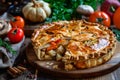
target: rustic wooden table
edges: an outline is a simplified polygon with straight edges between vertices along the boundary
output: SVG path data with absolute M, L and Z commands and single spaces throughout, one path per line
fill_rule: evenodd
M 111 73 L 107 74 L 106 75 L 93 78 L 85 79 L 63 79 L 55 78 L 57 79 L 53 78 L 41 77 L 36 78 L 38 79 L 36 80 L 120 80 L 120 68 L 117 69 Z M 6 74 L 6 73 L 1 74 L 0 76 L 0 80 L 33 80 L 35 79 L 30 79 L 25 76 L 30 72 L 27 73 L 22 75 L 16 78 L 12 79 L 5 78 L 7 77 Z
M 118 69 L 113 72 L 106 75 L 97 77 L 96 78 L 82 79 L 53 79 L 55 78 L 52 79 L 43 77 L 39 78 L 41 77 L 38 77 L 38 80 L 120 80 L 120 68 Z M 20 78 L 16 79 L 12 79 L 15 80 L 28 80 L 23 77 Z

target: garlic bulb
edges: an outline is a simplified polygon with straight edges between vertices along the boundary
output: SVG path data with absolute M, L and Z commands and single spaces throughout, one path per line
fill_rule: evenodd
M 91 6 L 87 5 L 79 5 L 77 9 L 77 12 L 81 14 L 88 15 L 92 14 L 94 11 L 94 10 Z

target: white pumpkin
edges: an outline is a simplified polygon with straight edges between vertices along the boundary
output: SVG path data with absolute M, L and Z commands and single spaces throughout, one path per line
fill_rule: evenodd
M 32 2 L 29 2 L 27 5 L 23 7 L 22 11 L 25 18 L 33 22 L 41 22 L 45 20 L 46 18 L 50 16 L 51 12 L 51 10 L 49 4 L 44 1 L 40 0 L 41 1 L 36 1 L 32 0 Z

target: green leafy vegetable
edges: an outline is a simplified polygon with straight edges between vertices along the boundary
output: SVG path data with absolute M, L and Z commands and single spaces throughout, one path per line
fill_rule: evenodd
M 5 41 L 3 41 L 0 37 L 0 46 L 4 47 L 10 52 L 14 54 L 16 53 L 16 51 L 12 49 L 9 43 Z
M 118 41 L 120 41 L 120 30 L 117 29 L 112 27 L 111 30 L 112 28 L 112 30 L 115 34 Z
M 51 17 L 47 18 L 46 21 L 47 22 L 49 22 L 61 20 L 66 20 L 77 19 L 81 19 L 81 15 L 76 12 L 76 8 L 80 5 L 84 4 L 92 6 L 94 9 L 95 11 L 97 8 L 97 6 L 101 4 L 104 0 L 43 0 L 49 3 L 52 10 L 52 14 Z

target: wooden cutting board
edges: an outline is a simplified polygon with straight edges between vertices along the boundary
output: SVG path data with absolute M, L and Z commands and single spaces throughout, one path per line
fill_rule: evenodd
M 46 74 L 47 75 L 49 75 L 53 77 L 62 78 L 88 78 L 100 76 L 104 75 L 113 71 L 119 67 L 120 67 L 120 48 L 119 50 L 120 46 L 120 42 L 117 42 L 117 47 L 115 51 L 115 53 L 111 59 L 107 62 L 106 63 L 96 67 L 88 69 L 78 70 L 69 71 L 61 70 L 57 70 L 53 69 L 53 65 L 55 64 L 59 64 L 59 62 L 53 61 L 39 61 L 36 56 L 34 52 L 33 48 L 31 44 L 26 48 L 26 56 L 28 61 L 33 67 L 37 68 L 40 72 L 40 73 L 42 72 Z

